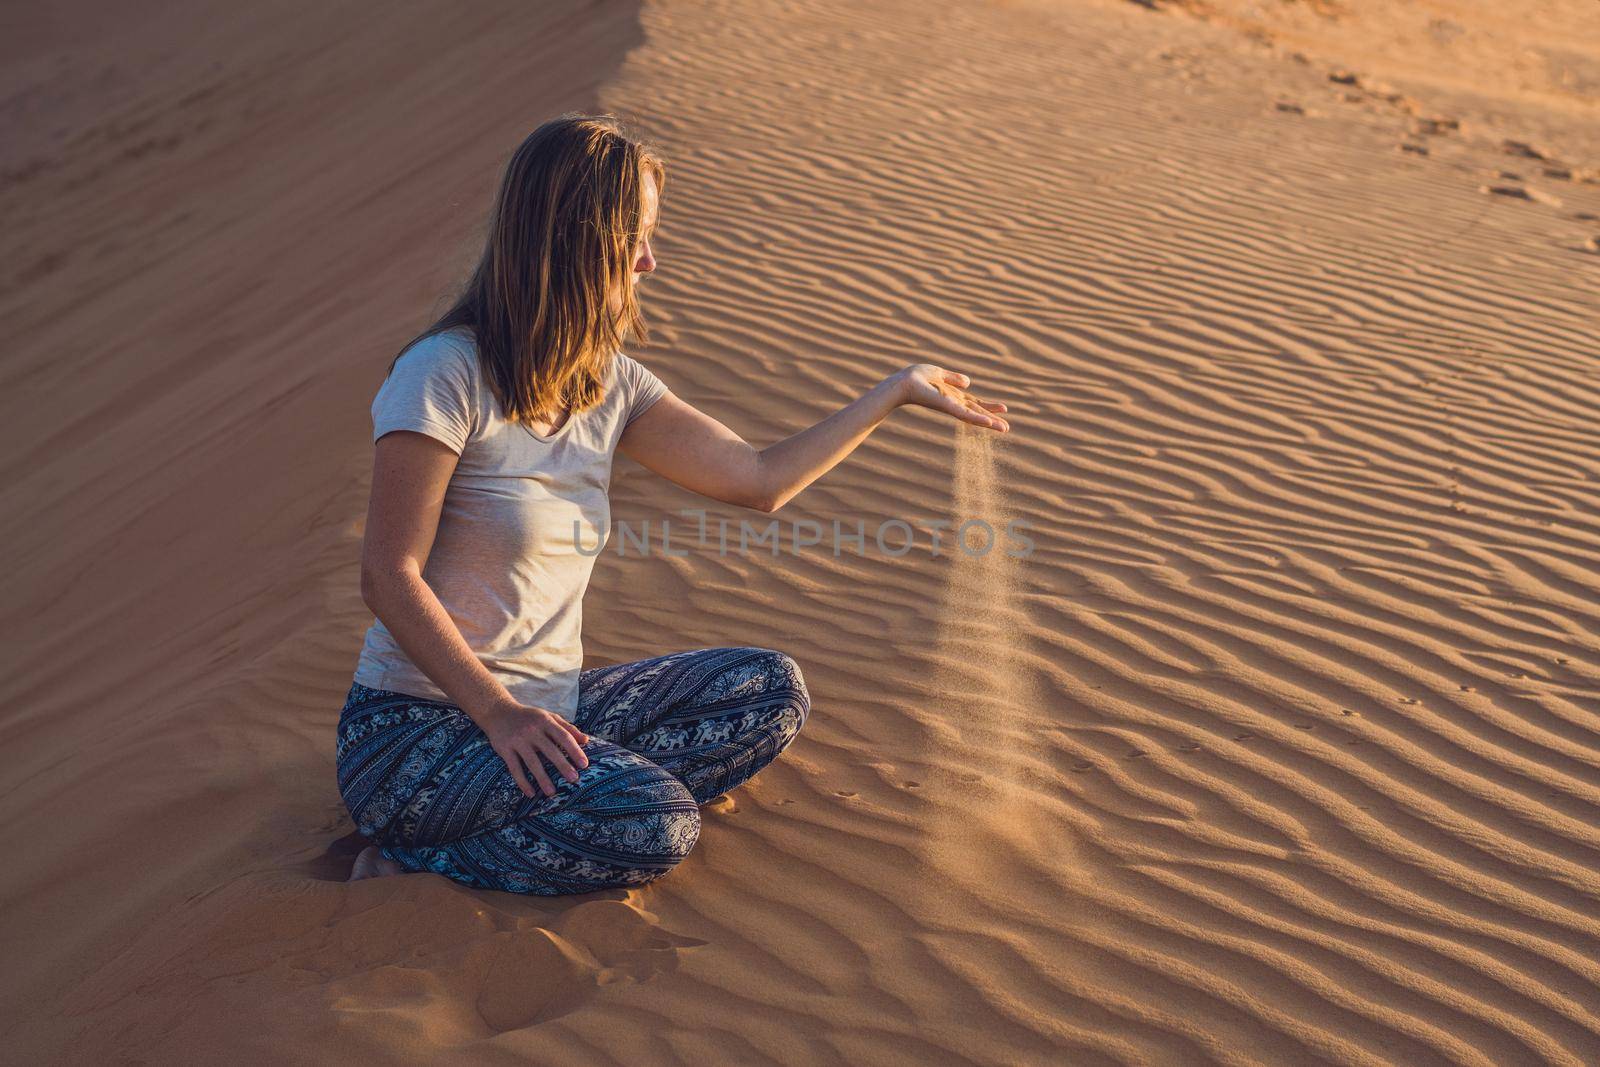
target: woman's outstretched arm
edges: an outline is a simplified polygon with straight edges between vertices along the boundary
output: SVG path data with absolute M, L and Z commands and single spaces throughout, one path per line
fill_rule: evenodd
M 852 452 L 893 409 L 903 405 L 925 406 L 972 424 L 1005 432 L 1010 426 L 999 415 L 1007 406 L 966 395 L 970 380 L 965 374 L 917 363 L 881 381 L 862 396 L 812 426 L 758 451 L 725 425 L 669 392 L 630 423 L 620 439 L 618 451 L 676 484 L 710 498 L 767 512 L 775 511 Z

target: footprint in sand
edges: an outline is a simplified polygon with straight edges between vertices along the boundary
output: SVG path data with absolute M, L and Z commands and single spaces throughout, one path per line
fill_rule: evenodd
M 1542 191 L 1521 186 L 1499 185 L 1487 185 L 1479 186 L 1479 191 L 1486 194 L 1538 203 L 1548 206 L 1557 207 L 1561 206 L 1561 201 L 1557 198 Z
M 1542 161 L 1548 161 L 1550 157 L 1547 152 L 1528 143 L 1512 140 L 1504 140 L 1501 147 L 1504 153 L 1518 157 Z
M 1459 127 L 1459 120 L 1434 117 L 1414 120 L 1411 133 L 1421 136 L 1437 136 L 1456 131 Z

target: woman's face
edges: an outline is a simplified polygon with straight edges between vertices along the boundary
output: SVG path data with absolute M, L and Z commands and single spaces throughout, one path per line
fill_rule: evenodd
M 646 172 L 643 183 L 643 202 L 642 235 L 638 243 L 632 268 L 632 281 L 636 284 L 643 275 L 656 269 L 650 242 L 656 228 L 658 217 L 658 195 L 654 174 Z M 610 310 L 613 315 L 620 314 L 622 305 L 622 294 L 614 290 L 610 299 Z
M 649 241 L 654 234 L 658 220 L 658 194 L 654 174 L 647 171 L 644 176 L 643 189 L 643 209 L 642 236 L 633 268 L 635 282 L 644 274 L 654 270 L 655 262 Z

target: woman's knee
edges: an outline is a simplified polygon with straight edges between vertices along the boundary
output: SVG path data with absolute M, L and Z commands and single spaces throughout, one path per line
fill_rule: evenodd
M 792 657 L 781 651 L 766 649 L 768 668 L 773 690 L 784 693 L 782 722 L 786 728 L 786 735 L 782 742 L 784 748 L 797 736 L 809 715 L 811 704 L 810 696 L 799 665 Z
M 632 883 L 647 881 L 666 873 L 684 860 L 695 847 L 702 827 L 698 804 L 686 785 L 671 772 L 635 753 L 636 764 L 552 819 L 556 822 L 567 822 L 569 835 L 635 872 Z
M 652 814 L 644 821 L 635 854 L 638 867 L 646 872 L 646 881 L 663 875 L 687 859 L 697 843 L 702 827 L 702 818 L 697 806 Z M 636 822 L 622 828 L 624 840 L 639 826 Z M 690 796 L 686 788 L 683 795 Z
M 792 656 L 779 650 L 752 646 L 739 649 L 748 655 L 740 664 L 749 675 L 760 678 L 760 690 L 763 696 L 777 697 L 781 703 L 791 709 L 796 732 L 808 716 L 811 705 L 810 696 L 800 666 Z

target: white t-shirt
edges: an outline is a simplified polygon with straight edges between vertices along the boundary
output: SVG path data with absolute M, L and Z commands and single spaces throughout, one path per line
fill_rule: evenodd
M 462 328 L 424 338 L 402 353 L 372 404 L 373 441 L 394 430 L 414 430 L 445 442 L 459 457 L 446 491 L 436 537 L 422 575 L 479 659 L 519 702 L 539 706 L 571 720 L 576 713 L 581 655 L 581 603 L 599 549 L 610 539 L 609 484 L 615 449 L 625 426 L 667 392 L 667 387 L 642 364 L 622 353 L 615 355 L 606 376 L 604 400 L 595 408 L 571 415 L 555 433 L 543 439 L 523 425 L 507 421 L 480 369 L 472 333 Z M 451 699 L 411 661 L 383 624 L 375 619 L 368 631 L 353 680 L 369 687 L 447 702 Z

